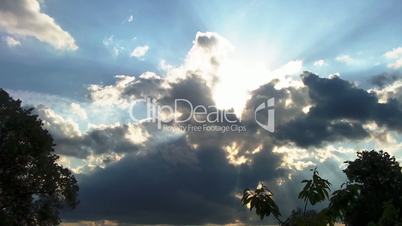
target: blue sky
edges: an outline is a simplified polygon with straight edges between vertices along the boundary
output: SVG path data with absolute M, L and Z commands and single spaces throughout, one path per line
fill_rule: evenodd
M 101 0 L 95 1 L 63 0 L 7 0 L 0 3 L 0 86 L 25 104 L 33 107 L 55 139 L 55 150 L 61 157 L 61 162 L 76 174 L 82 189 L 80 206 L 76 211 L 65 213 L 65 220 L 81 226 L 93 221 L 126 224 L 188 224 L 227 223 L 248 224 L 259 222 L 238 206 L 238 192 L 261 181 L 269 183 L 282 195 L 278 200 L 287 212 L 301 204 L 292 199 L 298 187 L 299 180 L 308 174 L 308 167 L 318 166 L 321 172 L 339 186 L 344 178 L 341 172 L 343 161 L 354 157 L 357 150 L 384 148 L 401 160 L 402 102 L 402 13 L 402 3 L 398 1 L 242 1 L 157 1 Z M 133 122 L 128 113 L 133 103 L 142 114 L 146 108 L 137 101 L 148 96 L 156 98 L 159 103 L 169 103 L 175 98 L 184 98 L 201 103 L 213 103 L 220 109 L 233 109 L 243 125 L 250 126 L 246 134 L 201 134 L 159 131 L 145 122 Z M 276 97 L 276 132 L 270 135 L 249 121 L 254 105 L 269 97 Z M 175 194 L 177 205 L 171 206 L 166 202 L 158 204 L 158 199 L 170 200 L 165 193 L 153 190 L 157 185 Z M 177 219 L 188 209 L 188 205 L 200 206 L 199 216 L 189 211 L 188 218 Z M 150 199 L 150 205 L 142 207 L 134 203 L 144 200 L 132 193 L 133 189 Z M 116 208 L 110 212 L 107 202 L 115 202 Z M 106 191 L 104 200 L 96 197 Z M 119 190 L 112 185 L 117 183 L 122 184 Z M 216 182 L 216 193 L 210 186 Z M 151 205 L 158 205 L 153 214 Z M 153 191 L 159 194 L 154 201 Z M 131 182 L 130 175 L 137 184 Z

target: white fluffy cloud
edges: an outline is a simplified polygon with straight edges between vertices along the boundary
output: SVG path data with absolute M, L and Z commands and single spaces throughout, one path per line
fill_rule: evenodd
M 88 117 L 85 109 L 80 106 L 80 104 L 76 103 L 74 103 L 74 102 L 70 104 L 70 109 L 72 113 L 78 116 L 82 119 L 87 119 Z
M 388 63 L 388 67 L 394 69 L 398 69 L 402 68 L 402 47 L 398 47 L 400 48 L 396 48 L 385 53 L 384 56 L 389 59 L 393 60 L 395 61 L 389 64 Z
M 121 75 L 115 75 L 116 81 L 117 82 L 113 85 L 104 86 L 100 85 L 93 84 L 88 87 L 89 95 L 90 98 L 92 102 L 98 105 L 120 105 L 123 107 L 127 107 L 129 103 L 128 104 L 125 100 L 121 98 L 122 93 L 129 83 L 130 83 L 135 80 L 135 76 Z
M 368 91 L 374 92 L 378 97 L 380 103 L 387 103 L 389 99 L 393 98 L 396 99 L 402 99 L 402 82 L 401 80 L 397 80 L 381 88 L 375 88 Z
M 134 50 L 130 53 L 130 57 L 134 57 L 139 58 L 145 56 L 145 55 L 148 51 L 149 50 L 149 46 L 145 45 L 143 46 L 139 46 L 133 49 Z
M 306 149 L 291 145 L 286 146 L 274 147 L 273 152 L 276 153 L 282 154 L 283 156 L 281 164 L 281 167 L 289 169 L 299 170 L 300 171 L 318 164 L 330 159 L 337 162 L 340 166 L 343 162 L 342 156 L 353 156 L 355 150 L 351 148 L 345 147 L 340 144 L 332 144 L 322 147 L 318 147 Z
M 4 38 L 5 43 L 10 47 L 14 47 L 22 45 L 20 44 L 22 43 L 18 40 L 10 36 L 8 36 Z
M 315 66 L 320 67 L 326 65 L 326 63 L 324 59 L 320 59 L 316 61 L 312 64 Z
M 44 124 L 44 128 L 48 129 L 51 133 L 53 136 L 60 137 L 67 137 L 71 138 L 81 136 L 81 132 L 80 131 L 77 123 L 70 119 L 66 119 L 59 115 L 51 109 L 43 105 L 40 105 L 36 107 L 36 109 L 37 113 L 41 119 L 42 119 Z
M 400 48 L 396 48 L 385 53 L 384 56 L 390 59 L 396 59 L 400 57 L 402 57 L 402 47 L 398 47 Z
M 227 59 L 228 53 L 232 51 L 234 48 L 230 42 L 218 34 L 213 32 L 197 32 L 192 47 L 189 51 L 182 65 L 175 67 L 168 66 L 167 74 L 166 78 L 170 81 L 174 81 L 180 78 L 184 78 L 190 73 L 195 73 L 205 80 L 210 88 L 212 88 L 220 78 L 220 69 L 223 62 Z M 163 62 L 163 66 L 169 65 L 164 61 Z
M 34 37 L 40 41 L 52 45 L 54 48 L 64 50 L 77 50 L 78 48 L 73 37 L 69 33 L 65 31 L 56 23 L 54 19 L 41 11 L 39 0 L 2 0 L 0 7 L 0 29 L 10 34 L 15 35 Z
M 347 64 L 353 64 L 355 62 L 355 58 L 354 60 L 350 55 L 342 54 L 344 55 L 340 55 L 335 58 L 336 60 L 336 61 Z
M 395 61 L 395 62 L 388 65 L 390 68 L 394 69 L 398 69 L 402 68 L 402 58 L 399 59 Z

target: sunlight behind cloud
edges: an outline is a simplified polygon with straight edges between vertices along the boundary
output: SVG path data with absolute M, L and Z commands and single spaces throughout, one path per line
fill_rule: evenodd
M 263 84 L 265 84 L 274 79 L 278 79 L 278 83 L 276 84 L 276 88 L 280 88 L 292 86 L 299 87 L 303 85 L 298 77 L 302 70 L 303 65 L 302 61 L 291 61 L 280 67 L 274 70 L 270 69 L 263 59 L 254 59 L 250 60 L 242 58 L 240 53 L 225 60 L 222 64 L 219 71 L 219 79 L 213 91 L 213 96 L 217 106 L 223 109 L 229 109 L 233 108 L 237 116 L 240 116 L 245 105 L 250 96 L 250 92 Z

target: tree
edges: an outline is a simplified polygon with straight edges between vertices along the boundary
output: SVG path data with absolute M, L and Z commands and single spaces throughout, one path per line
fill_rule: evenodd
M 320 177 L 316 167 L 315 169 L 311 169 L 312 172 L 313 170 L 313 178 L 310 180 L 304 180 L 301 182 L 306 184 L 305 185 L 303 189 L 299 194 L 298 198 L 303 199 L 305 203 L 304 210 L 304 215 L 305 215 L 308 203 L 309 201 L 311 205 L 315 205 L 317 203 L 324 201 L 324 200 L 329 198 L 329 194 L 331 183 L 327 180 Z
M 39 225 L 44 226 L 60 224 L 59 210 L 64 207 L 75 207 L 78 203 L 77 199 L 78 187 L 76 179 L 69 170 L 57 164 L 58 157 L 54 152 L 54 145 L 53 140 L 48 131 L 42 128 L 42 122 L 37 116 L 32 114 L 32 109 L 22 109 L 20 100 L 13 100 L 6 91 L 0 89 L 0 225 L 13 225 L 24 226 Z
M 333 225 L 334 221 L 328 213 L 328 209 L 326 208 L 318 212 L 313 210 L 307 211 L 307 206 L 309 202 L 312 206 L 329 198 L 329 195 L 331 183 L 327 180 L 320 177 L 316 167 L 310 171 L 313 171 L 312 179 L 302 181 L 305 185 L 300 193 L 299 192 L 298 198 L 304 200 L 304 208 L 303 213 L 300 209 L 296 210 L 293 210 L 291 214 L 288 218 L 283 225 L 290 226 L 320 226 Z
M 247 204 L 251 212 L 254 207 L 256 209 L 256 213 L 260 218 L 262 221 L 265 216 L 269 216 L 272 214 L 275 219 L 280 223 L 282 223 L 280 219 L 279 220 L 280 215 L 281 215 L 278 207 L 275 202 L 272 198 L 273 194 L 263 183 L 259 183 L 259 184 L 255 190 L 248 189 L 244 189 L 243 196 L 241 200 L 243 206 Z
M 400 209 L 396 208 L 392 203 L 392 201 L 389 201 L 384 204 L 383 211 L 382 215 L 377 224 L 372 223 L 372 225 L 383 226 L 402 226 L 402 219 L 400 215 Z
M 279 223 L 280 225 L 287 226 L 320 226 L 333 225 L 334 221 L 328 214 L 328 208 L 324 209 L 319 212 L 311 211 L 306 211 L 308 201 L 312 206 L 329 198 L 330 182 L 320 177 L 316 168 L 310 170 L 313 171 L 313 176 L 311 180 L 303 180 L 302 183 L 307 183 L 299 194 L 299 199 L 303 199 L 305 203 L 303 214 L 302 214 L 300 209 L 296 210 L 293 210 L 291 214 L 284 222 L 279 219 L 281 215 L 278 207 L 273 199 L 273 193 L 264 185 L 260 182 L 255 190 L 245 189 L 241 201 L 243 205 L 247 205 L 251 212 L 254 207 L 256 209 L 256 213 L 263 221 L 263 217 L 272 215 Z
M 358 184 L 344 183 L 341 187 L 341 189 L 334 192 L 330 198 L 329 211 L 330 214 L 333 219 L 340 219 L 344 220 L 353 210 L 357 204 L 357 200 L 359 195 L 360 185 Z
M 363 151 L 357 153 L 357 158 L 353 161 L 347 161 L 348 166 L 344 171 L 348 178 L 348 181 L 345 187 L 333 193 L 330 202 L 330 209 L 348 225 L 367 225 L 370 223 L 374 224 L 388 222 L 390 217 L 398 219 L 402 219 L 402 212 L 398 210 L 402 209 L 402 175 L 401 168 L 396 160 L 387 153 L 382 151 L 377 152 L 373 150 L 371 151 Z M 391 214 L 390 209 L 395 209 Z

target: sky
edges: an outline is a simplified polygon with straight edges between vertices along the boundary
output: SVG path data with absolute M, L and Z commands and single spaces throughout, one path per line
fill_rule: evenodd
M 387 151 L 401 161 L 402 103 L 402 3 L 398 0 L 382 2 L 373 0 L 357 1 L 220 1 L 151 0 L 147 1 L 1 0 L 0 8 L 0 86 L 28 107 L 32 107 L 54 139 L 56 153 L 60 155 L 59 163 L 73 171 L 80 184 L 80 205 L 73 211 L 67 210 L 62 213 L 64 226 L 91 225 L 142 225 L 146 224 L 247 225 L 260 223 L 256 217 L 240 205 L 239 197 L 244 188 L 255 187 L 260 181 L 271 188 L 283 215 L 302 205 L 297 199 L 301 180 L 311 175 L 309 169 L 317 166 L 322 176 L 329 179 L 336 190 L 346 179 L 343 173 L 344 161 L 355 159 L 357 151 L 374 149 Z M 163 128 L 145 116 L 149 106 L 143 101 L 150 97 L 157 106 L 173 107 L 176 99 L 185 99 L 195 106 L 214 106 L 205 112 L 229 112 L 229 119 L 198 123 L 196 119 L 182 120 L 195 110 L 182 103 L 173 114 L 159 112 L 167 127 Z M 274 131 L 268 131 L 260 124 L 269 120 L 266 111 L 256 112 L 257 107 L 274 97 Z M 231 131 L 204 130 L 207 126 L 229 126 Z M 201 131 L 189 130 L 195 125 L 201 125 Z

